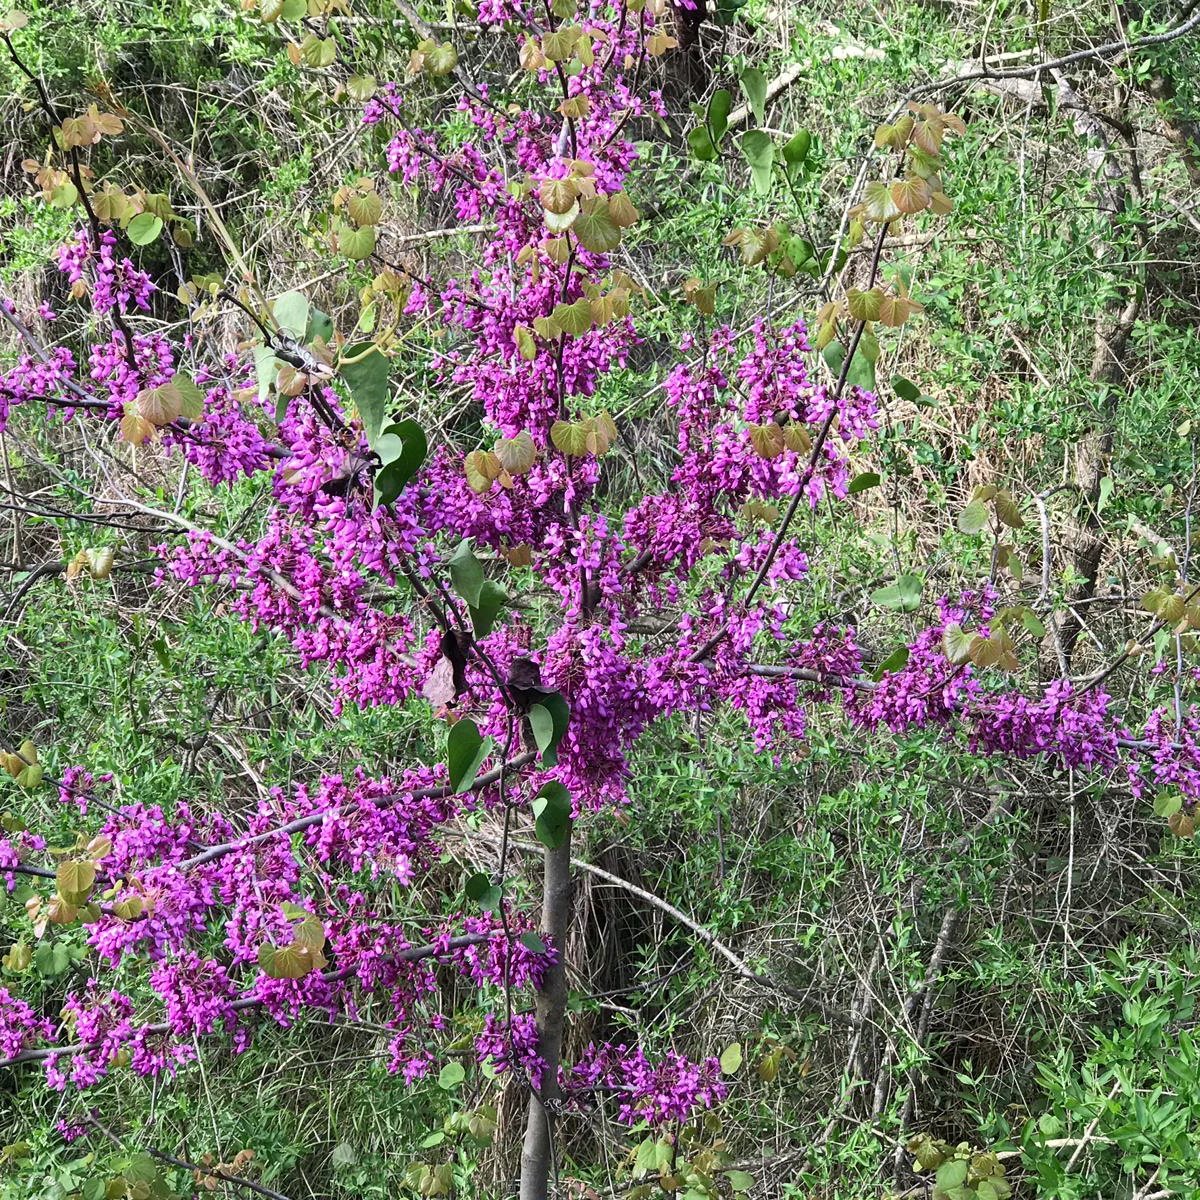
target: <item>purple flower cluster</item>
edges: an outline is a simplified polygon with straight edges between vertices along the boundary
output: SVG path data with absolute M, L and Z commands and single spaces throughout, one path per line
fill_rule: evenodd
M 1141 796 L 1155 789 L 1175 788 L 1193 807 L 1200 799 L 1200 708 L 1193 705 L 1184 710 L 1179 721 L 1162 709 L 1155 710 L 1146 723 L 1128 764 L 1129 776 L 1135 795 Z
M 476 1053 L 480 1061 L 490 1061 L 498 1075 L 513 1069 L 525 1073 L 534 1089 L 543 1087 L 546 1064 L 538 1051 L 538 1032 L 535 1016 L 529 1013 L 515 1015 L 508 1023 L 495 1013 L 486 1013 L 484 1020 L 484 1027 L 475 1040 Z
M 69 1122 L 64 1119 L 58 1119 L 55 1123 L 55 1129 L 66 1144 L 71 1144 L 87 1135 L 88 1130 L 86 1126 Z
M 156 288 L 149 275 L 135 266 L 127 257 L 118 259 L 116 251 L 116 235 L 111 229 L 101 232 L 98 254 L 95 249 L 90 231 L 80 230 L 75 240 L 62 246 L 58 253 L 58 265 L 77 296 L 88 295 L 93 310 L 99 314 L 108 314 L 115 309 L 123 313 L 132 305 L 141 311 L 149 311 L 150 298 Z
M 4 988 L 0 986 L 0 1056 L 7 1058 L 16 1056 L 36 1043 L 39 1039 L 52 1037 L 54 1030 L 52 1023 L 40 1017 L 30 1005 Z
M 679 1054 L 669 1053 L 653 1063 L 640 1048 L 629 1048 L 622 1044 L 589 1045 L 566 1077 L 568 1094 L 584 1094 L 590 1090 L 617 1096 L 619 1120 L 630 1125 L 643 1121 L 654 1126 L 691 1119 L 698 1111 L 712 1107 L 728 1095 L 728 1087 L 721 1079 L 720 1065 L 716 1057 L 694 1062 Z
M 59 346 L 50 350 L 47 360 L 38 355 L 24 354 L 20 356 L 15 366 L 0 374 L 0 432 L 6 427 L 11 409 L 17 405 L 40 401 L 58 405 L 65 409 L 64 416 L 71 415 L 70 396 L 64 395 L 78 368 L 69 348 Z

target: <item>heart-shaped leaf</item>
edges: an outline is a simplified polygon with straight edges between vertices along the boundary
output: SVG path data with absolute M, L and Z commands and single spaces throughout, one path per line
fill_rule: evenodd
M 570 832 L 572 813 L 572 804 L 570 794 L 564 786 L 555 780 L 543 786 L 533 801 L 532 806 L 535 817 L 535 833 L 538 841 L 551 850 L 556 849 L 564 843 Z
M 569 704 L 559 692 L 550 692 L 543 695 L 538 703 L 530 706 L 529 719 L 535 743 L 542 757 L 543 766 L 548 768 L 557 765 L 557 749 L 569 723 Z
M 390 403 L 389 360 L 371 341 L 349 346 L 343 351 L 339 365 L 339 373 L 349 387 L 352 399 L 361 417 L 368 442 L 373 445 L 383 431 Z
M 460 794 L 469 790 L 474 783 L 480 766 L 492 751 L 494 744 L 492 737 L 482 737 L 474 721 L 464 718 L 451 727 L 448 737 L 447 750 L 450 786 L 455 794 Z
M 743 154 L 749 164 L 755 189 L 760 194 L 765 195 L 771 190 L 772 180 L 772 168 L 774 160 L 774 147 L 770 137 L 762 130 L 750 130 L 743 134 L 740 143 Z
M 132 243 L 139 246 L 149 245 L 158 238 L 163 228 L 163 222 L 161 218 L 149 212 L 143 212 L 134 217 L 126 228 L 126 233 Z

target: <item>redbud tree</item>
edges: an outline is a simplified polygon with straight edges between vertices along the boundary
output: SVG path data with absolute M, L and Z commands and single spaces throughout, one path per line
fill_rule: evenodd
M 417 21 L 407 80 L 385 81 L 354 71 L 336 2 L 265 0 L 248 7 L 286 38 L 295 65 L 321 74 L 387 144 L 376 173 L 352 177 L 328 201 L 330 267 L 362 282 L 358 312 L 336 322 L 301 289 L 264 293 L 193 173 L 148 121 L 108 93 L 82 111 L 61 109 L 30 64 L 36 31 L 19 12 L 3 20 L 0 37 L 47 137 L 44 156 L 26 163 L 29 185 L 78 222 L 56 257 L 76 315 L 0 302 L 21 356 L 0 378 L 0 421 L 34 405 L 60 420 L 92 422 L 118 455 L 162 457 L 218 488 L 259 477 L 271 504 L 259 536 L 235 541 L 189 525 L 156 547 L 158 581 L 207 589 L 250 625 L 288 642 L 302 666 L 326 674 L 342 706 L 406 706 L 425 715 L 427 754 L 398 775 L 316 776 L 237 812 L 146 804 L 80 763 L 49 780 L 32 743 L 15 737 L 3 763 L 23 789 L 55 787 L 78 832 L 65 848 L 16 823 L 0 841 L 0 881 L 29 888 L 26 935 L 9 949 L 0 1000 L 0 1054 L 7 1069 L 43 1072 L 48 1089 L 81 1090 L 116 1070 L 170 1080 L 196 1057 L 197 1038 L 224 1038 L 241 1052 L 263 1025 L 371 1014 L 388 1028 L 388 1069 L 411 1081 L 486 1069 L 528 1088 L 519 1195 L 547 1197 L 563 1167 L 561 1130 L 597 1104 L 639 1131 L 677 1130 L 729 1097 L 737 1064 L 598 1041 L 563 1056 L 574 860 L 588 824 L 630 805 L 630 754 L 655 722 L 737 711 L 759 755 L 794 755 L 815 707 L 836 707 L 861 736 L 926 728 L 972 751 L 1128 776 L 1136 790 L 1166 790 L 1162 814 L 1189 833 L 1200 774 L 1194 715 L 1120 710 L 1097 679 L 1058 677 L 1030 692 L 1011 686 L 1021 642 L 1036 656 L 1049 596 L 1005 572 L 1026 506 L 999 481 L 976 491 L 959 528 L 994 538 L 993 573 L 972 592 L 926 601 L 919 577 L 904 576 L 876 595 L 877 609 L 919 614 L 921 632 L 883 658 L 876 635 L 832 620 L 804 626 L 795 600 L 812 583 L 804 524 L 878 482 L 869 455 L 883 415 L 873 367 L 895 330 L 922 317 L 901 276 L 882 282 L 887 237 L 934 223 L 950 209 L 957 117 L 926 101 L 902 102 L 879 128 L 834 244 L 822 248 L 770 213 L 768 195 L 805 171 L 811 138 L 729 130 L 730 92 L 714 91 L 687 137 L 694 158 L 742 162 L 763 201 L 763 222 L 729 230 L 724 274 L 810 280 L 824 299 L 810 311 L 785 302 L 738 328 L 717 320 L 714 264 L 687 264 L 674 299 L 692 324 L 656 384 L 674 433 L 669 464 L 639 463 L 639 432 L 623 371 L 637 348 L 645 288 L 620 265 L 623 245 L 642 228 L 637 145 L 666 114 L 662 68 L 678 46 L 672 12 L 662 0 L 484 0 L 477 19 L 514 82 L 503 95 Z M 393 247 L 388 212 L 397 189 L 448 204 L 475 247 L 464 269 L 437 279 L 418 274 Z M 19 979 L 39 944 L 78 922 L 88 943 L 85 971 L 47 1012 L 23 999 Z M 409 332 L 437 330 L 421 385 L 470 397 L 476 445 L 413 417 Z M 453 892 L 429 880 L 462 823 L 481 811 L 500 817 L 495 871 L 468 875 Z M 449 972 L 471 983 L 483 1012 L 469 1063 L 450 1053 L 438 982 Z M 168 1194 L 169 1149 L 81 1187 L 83 1198 Z M 642 1165 L 704 1197 L 751 1182 L 715 1157 Z M 119 155 L 131 130 L 158 142 L 174 194 L 146 191 Z M 539 905 L 515 894 L 517 844 L 536 846 L 542 861 Z M 1191 595 L 1157 596 L 1154 629 L 1196 624 Z M 80 551 L 65 573 L 103 579 L 123 565 L 106 549 Z M 237 352 L 214 351 L 205 324 L 235 314 L 245 340 Z M 225 270 L 191 273 L 186 259 L 203 229 Z M 449 1169 L 430 1163 L 412 1177 L 422 1195 L 447 1194 Z M 156 278 L 138 263 L 153 247 L 168 246 L 176 277 Z M 382 879 L 407 896 L 404 923 L 380 901 Z M 446 121 L 422 122 L 414 96 L 439 98 Z

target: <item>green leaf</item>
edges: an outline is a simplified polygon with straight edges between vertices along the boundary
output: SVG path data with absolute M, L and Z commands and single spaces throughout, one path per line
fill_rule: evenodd
M 810 151 L 812 139 L 807 130 L 799 130 L 782 148 L 782 156 L 789 168 L 798 166 L 805 161 Z
M 798 269 L 810 269 L 809 264 L 811 264 L 811 269 L 819 270 L 819 265 L 816 261 L 816 252 L 811 242 L 804 238 L 792 235 L 786 243 L 788 256 Z
M 462 1083 L 467 1075 L 464 1068 L 459 1062 L 451 1062 L 444 1065 L 438 1076 L 438 1086 L 444 1090 L 452 1090 Z
M 919 607 L 923 581 L 919 575 L 907 574 L 899 578 L 895 584 L 875 591 L 870 598 L 881 607 L 907 612 L 915 611 Z
M 338 228 L 337 245 L 342 254 L 354 261 L 366 260 L 374 251 L 376 246 L 376 231 L 374 226 L 364 226 L 357 228 L 344 225 Z
M 69 208 L 75 204 L 78 199 L 78 191 L 73 182 L 65 181 L 55 187 L 51 193 L 49 202 L 51 207 L 63 209 Z
M 531 361 L 535 359 L 537 352 L 536 343 L 533 334 L 527 326 L 519 324 L 514 328 L 514 341 L 522 358 L 527 361 Z
M 850 483 L 847 490 L 849 495 L 854 495 L 878 486 L 881 481 L 880 476 L 874 472 L 865 472 L 856 476 Z
M 755 189 L 760 194 L 766 195 L 771 189 L 772 179 L 772 167 L 774 159 L 774 147 L 770 137 L 762 130 L 750 130 L 743 134 L 740 143 L 742 151 L 750 166 Z
M 462 719 L 452 726 L 448 735 L 447 750 L 450 785 L 455 794 L 466 792 L 473 784 L 483 761 L 492 751 L 494 744 L 492 737 L 482 738 L 475 722 L 469 719 Z
M 706 113 L 706 122 L 718 147 L 728 127 L 727 119 L 732 106 L 732 98 L 730 92 L 725 89 L 719 89 L 711 96 Z
M 725 1171 L 726 1177 L 730 1184 L 731 1188 L 735 1193 L 748 1191 L 755 1183 L 755 1177 L 743 1170 L 735 1170 Z
M 264 943 L 258 948 L 257 961 L 268 977 L 275 979 L 298 979 L 309 973 L 313 966 L 313 958 L 307 953 L 303 953 L 297 944 L 281 947 L 277 947 L 269 943 Z
M 60 943 L 43 942 L 38 945 L 33 957 L 34 964 L 40 973 L 50 976 L 56 976 L 66 970 L 70 963 L 70 957 L 65 947 Z
M 17 973 L 25 971 L 33 961 L 33 952 L 23 939 L 11 946 L 0 961 L 5 969 Z
M 582 297 L 571 304 L 561 303 L 557 304 L 551 314 L 551 320 L 565 333 L 578 337 L 588 332 L 592 325 L 592 314 L 589 299 Z
M 540 750 L 544 751 L 549 744 L 553 734 L 553 718 L 548 709 L 541 705 L 532 705 L 529 715 L 529 719 L 535 740 Z
M 986 527 L 989 515 L 987 505 L 981 500 L 976 499 L 969 502 L 959 514 L 957 524 L 960 531 L 969 535 L 977 534 Z
M 652 1137 L 647 1137 L 639 1145 L 635 1154 L 634 1171 L 639 1177 L 657 1169 L 657 1141 Z
M 282 294 L 272 303 L 272 310 L 277 324 L 294 339 L 299 340 L 303 338 L 308 328 L 310 307 L 307 298 L 299 291 L 290 291 Z
M 865 186 L 863 194 L 863 202 L 866 216 L 872 220 L 882 222 L 890 221 L 900 214 L 893 201 L 891 193 L 886 184 L 878 180 L 873 180 Z
M 132 243 L 139 246 L 148 245 L 158 238 L 163 228 L 163 220 L 150 212 L 143 212 L 132 219 L 126 229 L 126 233 Z
M 848 386 L 857 387 L 865 391 L 875 392 L 876 388 L 876 375 L 874 361 L 863 352 L 862 342 L 860 348 L 851 362 L 846 381 Z M 864 338 L 863 343 L 868 339 Z
M 720 1067 L 723 1074 L 728 1075 L 737 1074 L 743 1063 L 743 1054 L 740 1042 L 734 1042 L 727 1047 L 720 1056 Z
M 452 44 L 445 42 L 436 46 L 425 54 L 425 67 L 429 74 L 435 77 L 442 77 L 454 70 L 458 60 L 457 51 Z
M 594 253 L 607 253 L 615 249 L 621 242 L 621 230 L 611 216 L 607 199 L 600 195 L 583 203 L 579 214 L 572 227 L 572 231 L 582 245 L 588 250 Z M 591 315 L 589 306 L 589 325 Z
M 447 563 L 455 592 L 470 606 L 477 606 L 485 579 L 482 565 L 473 553 L 469 539 L 463 539 Z
M 381 467 L 396 460 L 403 452 L 403 437 L 393 431 L 395 427 L 390 425 L 375 439 L 373 449 L 379 458 Z
M 891 381 L 891 385 L 894 392 L 902 399 L 915 403 L 919 401 L 921 397 L 920 389 L 910 381 L 900 375 L 893 375 Z
M 96 877 L 95 863 L 89 861 L 66 861 L 58 866 L 55 877 L 58 890 L 62 897 L 72 903 L 79 902 L 71 898 L 85 899 L 90 892 Z
M 519 942 L 533 953 L 541 955 L 547 953 L 547 948 L 544 942 L 539 935 L 531 931 L 528 931 L 520 935 Z
M 424 463 L 429 448 L 422 428 L 410 418 L 387 426 L 375 447 L 381 459 L 381 466 L 374 479 L 374 502 L 376 507 L 391 504 Z
M 1160 791 L 1156 796 L 1153 807 L 1155 814 L 1161 818 L 1169 818 L 1182 809 L 1183 803 L 1182 796 L 1178 793 L 1166 791 Z
M 353 1146 L 346 1142 L 339 1142 L 333 1148 L 330 1158 L 331 1164 L 335 1167 L 353 1166 L 358 1160 L 358 1156 Z
M 875 288 L 865 291 L 851 287 L 848 292 L 848 310 L 851 317 L 855 320 L 864 322 L 878 320 L 882 306 L 883 294 L 879 288 Z
M 501 465 L 510 475 L 517 476 L 528 472 L 536 461 L 538 456 L 537 448 L 528 431 L 523 430 L 511 438 L 500 438 L 493 444 L 492 452 Z
M 764 124 L 767 83 L 762 71 L 755 67 L 745 67 L 740 74 L 739 81 L 754 114 L 756 122 L 760 126 Z
M 508 599 L 508 595 L 504 588 L 490 580 L 485 580 L 480 590 L 479 602 L 469 607 L 474 632 L 477 638 L 482 638 L 491 631 L 500 612 Z
M 255 346 L 253 353 L 256 379 L 258 387 L 258 398 L 260 402 L 266 398 L 270 388 L 276 377 L 279 365 L 272 348 L 268 346 Z M 284 411 L 286 411 L 286 397 L 282 397 L 284 404 Z M 277 419 L 281 419 L 277 413 Z
M 1021 611 L 1021 620 L 1022 624 L 1028 633 L 1037 638 L 1045 637 L 1046 629 L 1044 624 L 1032 610 L 1026 608 Z
M 690 148 L 695 158 L 701 161 L 714 161 L 718 156 L 718 149 L 712 139 L 706 126 L 700 125 L 689 130 L 687 137 Z
M 127 1183 L 153 1183 L 157 1181 L 160 1173 L 159 1168 L 152 1157 L 142 1152 L 134 1154 L 124 1169 L 123 1173 Z
M 555 421 L 551 427 L 550 434 L 552 444 L 564 454 L 570 456 L 581 456 L 586 455 L 589 430 L 586 422 Z
M 972 632 L 965 632 L 956 621 L 946 626 L 943 632 L 942 645 L 943 651 L 947 659 L 955 665 L 962 665 L 970 661 L 971 652 L 975 641 L 978 635 Z
M 962 1159 L 952 1159 L 939 1166 L 936 1175 L 937 1184 L 940 1189 L 947 1190 L 960 1186 L 966 1181 L 969 1169 L 967 1161 Z
M 174 386 L 180 398 L 180 416 L 194 421 L 202 419 L 205 399 L 205 392 L 201 390 L 190 376 L 182 372 L 177 372 L 172 378 L 171 382 Z
M 862 352 L 860 338 L 860 348 L 856 353 L 846 374 L 846 385 L 856 386 L 866 390 L 874 391 L 876 384 L 874 363 Z M 845 356 L 845 349 L 840 342 L 832 341 L 822 349 L 822 356 L 835 378 L 840 379 Z
M 355 405 L 361 417 L 368 442 L 373 446 L 382 431 L 387 417 L 390 400 L 389 361 L 371 341 L 348 346 L 343 352 L 339 372 L 349 388 Z
M 41 786 L 45 768 L 40 764 L 34 764 L 24 768 L 16 777 L 17 785 L 26 790 L 33 790 Z
M 358 226 L 373 226 L 378 225 L 382 214 L 382 200 L 376 191 L 354 192 L 347 201 L 346 207 L 351 220 Z
M 877 682 L 887 673 L 894 673 L 904 669 L 909 659 L 909 648 L 905 646 L 900 646 L 880 664 L 871 677 Z
M 572 801 L 568 791 L 560 782 L 552 781 L 542 787 L 532 802 L 532 809 L 535 816 L 535 833 L 538 840 L 549 849 L 554 850 L 561 846 L 569 834 L 572 816 Z
M 1142 597 L 1141 605 L 1142 609 L 1157 616 L 1164 605 L 1174 594 L 1163 588 L 1153 588 Z
M 544 35 L 541 43 L 542 51 L 551 62 L 557 64 L 566 62 L 572 57 L 581 32 L 577 25 L 561 26 L 557 29 Z
M 310 308 L 307 326 L 302 339 L 308 345 L 318 339 L 328 342 L 332 339 L 334 328 L 331 317 L 320 309 Z
M 1153 636 L 1153 643 L 1155 660 L 1158 661 L 1164 658 L 1173 635 L 1169 629 L 1163 628 L 1156 631 Z
M 1013 529 L 1023 528 L 1025 523 L 1015 500 L 1007 490 L 1001 490 L 996 495 L 994 502 L 997 515 L 1002 524 Z
M 503 897 L 503 893 L 501 887 L 493 883 L 490 877 L 482 871 L 470 877 L 465 886 L 465 892 L 468 898 L 476 903 L 485 911 L 491 911 L 499 908 Z
M 531 729 L 545 768 L 551 768 L 557 764 L 557 749 L 569 722 L 569 705 L 560 693 L 555 692 L 543 696 L 540 702 L 531 707 L 529 715 Z

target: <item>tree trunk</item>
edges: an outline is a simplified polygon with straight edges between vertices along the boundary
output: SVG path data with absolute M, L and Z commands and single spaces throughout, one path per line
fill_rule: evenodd
M 557 1169 L 554 1141 L 554 1125 L 561 1096 L 558 1075 L 563 1039 L 567 997 L 566 974 L 564 957 L 571 912 L 572 887 L 570 874 L 571 840 L 569 831 L 563 844 L 545 852 L 542 933 L 549 935 L 557 954 L 557 961 L 547 972 L 536 1002 L 539 1053 L 546 1065 L 540 1090 L 531 1092 L 521 1160 L 519 1200 L 549 1200 L 551 1178 Z
M 1068 665 L 1083 627 L 1071 606 L 1093 596 L 1105 546 L 1099 508 L 1101 481 L 1109 473 L 1120 399 L 1126 383 L 1125 351 L 1141 305 L 1142 285 L 1138 279 L 1127 279 L 1117 288 L 1096 321 L 1089 381 L 1094 386 L 1097 420 L 1076 445 L 1073 480 L 1079 498 L 1080 516 L 1070 537 L 1069 550 L 1074 571 L 1080 580 L 1067 597 L 1068 605 L 1057 624 L 1055 635 Z M 1104 122 L 1091 112 L 1060 73 L 1054 72 L 1061 106 L 1073 110 L 1075 131 L 1089 146 L 1087 157 L 1094 174 L 1096 205 L 1103 222 L 1094 242 L 1099 266 L 1120 258 L 1121 248 L 1115 236 L 1119 218 L 1127 208 L 1129 178 L 1137 173 L 1123 169 Z

